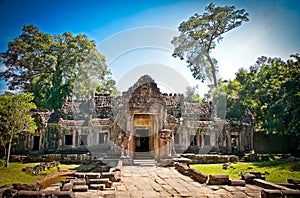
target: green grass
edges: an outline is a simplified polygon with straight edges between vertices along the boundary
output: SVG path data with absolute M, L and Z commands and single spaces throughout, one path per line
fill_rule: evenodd
M 17 162 L 11 162 L 8 168 L 2 167 L 0 167 L 0 186 L 7 185 L 5 184 L 20 183 L 27 184 L 36 182 L 41 179 L 52 173 L 57 171 L 56 167 L 51 168 L 48 170 L 44 171 L 43 170 L 41 175 L 37 176 L 22 171 L 22 167 L 23 168 L 27 166 L 32 167 L 39 164 L 40 163 L 27 163 L 25 164 Z M 62 171 L 78 167 L 80 165 L 68 165 L 60 164 L 59 166 L 61 171 Z
M 283 160 L 276 160 L 274 161 L 262 162 L 246 163 L 242 163 L 230 164 L 231 167 L 226 170 L 222 169 L 222 164 L 200 164 L 190 165 L 190 167 L 198 170 L 203 173 L 208 174 L 228 174 L 230 178 L 241 178 L 241 173 L 245 173 L 249 172 L 256 171 L 263 173 L 265 173 L 266 181 L 277 183 L 286 183 L 288 178 L 300 180 L 300 162 L 287 162 Z

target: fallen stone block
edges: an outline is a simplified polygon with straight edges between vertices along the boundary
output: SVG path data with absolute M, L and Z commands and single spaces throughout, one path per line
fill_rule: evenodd
M 114 181 L 112 182 L 120 182 L 121 180 L 121 171 L 115 171 L 114 174 Z
M 194 169 L 190 168 L 189 170 L 189 174 L 196 180 L 200 183 L 206 183 L 207 179 L 208 179 L 208 175 L 202 173 Z
M 85 178 L 85 174 L 87 173 L 77 172 L 75 172 L 74 175 L 75 177 L 80 178 Z
M 50 197 L 67 198 L 75 198 L 75 194 L 73 192 L 69 191 L 70 192 L 62 191 L 32 191 L 20 190 L 22 191 L 18 191 L 17 195 L 15 197 L 21 198 L 26 197 L 34 198 L 35 197 Z
M 234 186 L 245 186 L 246 184 L 245 180 L 235 179 L 231 179 L 229 183 L 229 185 Z
M 86 180 L 82 178 L 78 179 L 71 179 L 70 182 L 74 184 L 72 185 L 86 185 Z
M 63 186 L 61 190 L 64 191 L 70 191 L 72 189 L 73 185 L 73 183 L 66 183 L 64 184 L 63 185 Z
M 300 196 L 300 190 L 281 190 L 282 193 L 284 198 L 299 198 Z
M 38 190 L 42 189 L 42 184 L 38 183 L 34 184 L 24 184 L 16 183 L 11 185 L 15 188 L 13 189 L 20 190 L 35 191 L 40 191 Z
M 261 172 L 253 171 L 251 172 L 250 173 L 250 174 L 255 175 L 256 179 L 260 179 L 265 180 L 265 174 L 264 176 Z
M 276 183 L 276 184 L 292 189 L 297 190 L 297 186 L 295 184 L 287 183 Z
M 90 185 L 93 184 L 105 184 L 106 189 L 107 188 L 110 188 L 112 186 L 112 182 L 107 178 L 103 178 L 99 179 L 89 179 L 88 181 Z
M 101 190 L 101 191 L 105 188 L 105 184 L 90 184 L 89 187 L 89 189 L 96 190 Z
M 283 186 L 270 182 L 260 179 L 255 179 L 254 178 L 253 183 L 256 185 L 266 189 L 273 189 L 288 190 L 292 190 L 288 188 L 284 186 Z
M 248 173 L 244 174 L 246 175 L 242 175 L 242 180 L 246 180 L 244 181 L 248 184 L 253 184 L 253 180 L 257 177 L 255 175 Z
M 180 173 L 185 175 L 189 175 L 189 167 L 185 164 L 180 163 L 176 163 L 175 166 L 175 167 Z
M 211 185 L 228 185 L 230 181 L 229 180 L 229 176 L 226 174 L 215 174 L 217 175 L 212 174 L 214 175 L 209 175 L 209 177 L 208 184 Z
M 295 184 L 300 184 L 300 180 L 288 179 L 287 178 L 288 183 Z
M 86 179 L 92 179 L 101 178 L 101 173 L 86 173 L 85 176 Z
M 71 191 L 68 192 L 64 191 L 53 191 L 49 193 L 48 197 L 52 197 L 63 198 L 75 198 L 75 194 Z M 47 197 L 46 195 L 45 197 Z
M 15 197 L 17 195 L 18 191 L 18 190 L 10 188 L 8 188 L 4 190 L 2 194 L 2 197 Z
M 263 189 L 261 192 L 261 198 L 282 198 L 282 192 L 280 190 L 268 189 Z
M 73 189 L 72 187 L 73 192 L 87 192 L 88 190 L 88 185 L 75 185 L 77 186 L 73 186 Z
M 111 181 L 114 181 L 115 180 L 114 176 L 115 178 L 115 173 L 113 172 L 103 172 L 101 176 L 101 178 L 107 178 Z

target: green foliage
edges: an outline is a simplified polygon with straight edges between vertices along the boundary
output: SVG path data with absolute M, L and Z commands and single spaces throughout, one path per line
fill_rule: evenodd
M 95 89 L 96 86 L 102 86 L 104 90 L 110 90 L 114 84 L 111 79 L 107 77 L 110 73 L 105 63 L 105 58 L 97 52 L 95 43 L 87 38 L 87 36 L 80 34 L 76 36 L 69 32 L 64 33 L 60 35 L 51 35 L 41 32 L 36 26 L 30 25 L 25 25 L 22 30 L 22 34 L 8 44 L 8 50 L 4 53 L 0 54 L 1 61 L 6 66 L 7 70 L 0 75 L 0 77 L 5 79 L 8 85 L 10 90 L 20 90 L 30 92 L 34 94 L 34 101 L 38 108 L 44 108 L 58 110 L 62 105 L 67 97 L 72 97 L 74 80 L 78 77 L 81 84 L 76 86 L 81 90 L 78 92 L 83 92 L 87 89 Z M 98 85 L 89 83 L 92 72 L 99 83 Z M 87 93 L 78 93 L 77 97 L 86 97 Z M 80 78 L 85 78 L 85 80 L 80 80 Z
M 195 14 L 186 21 L 182 22 L 179 27 L 180 34 L 177 38 L 175 36 L 171 42 L 175 47 L 173 55 L 174 57 L 178 57 L 182 60 L 185 59 L 195 79 L 199 79 L 203 81 L 207 78 L 212 79 L 215 87 L 218 87 L 217 76 L 216 78 L 217 64 L 216 60 L 210 57 L 211 50 L 215 48 L 217 40 L 217 43 L 223 39 L 222 35 L 227 32 L 241 25 L 243 21 L 248 21 L 248 13 L 246 13 L 244 9 L 240 10 L 236 10 L 234 6 L 214 7 L 216 6 L 212 3 L 205 8 L 205 12 L 201 15 L 197 13 Z
M 36 125 L 30 111 L 35 109 L 36 107 L 34 103 L 32 103 L 33 98 L 32 94 L 24 93 L 13 95 L 0 95 L 0 129 L 1 127 L 0 136 L 1 143 L 7 150 L 7 165 L 8 165 L 11 147 L 12 139 L 22 133 L 33 132 L 37 129 Z M 8 145 L 8 148 L 5 146 Z
M 1 95 L 0 98 L 0 117 L 2 128 L 3 129 L 5 129 L 7 133 L 11 136 L 15 135 L 20 132 L 26 131 L 33 132 L 36 128 L 36 126 L 32 117 L 30 111 L 35 109 L 36 107 L 34 103 L 32 103 L 33 98 L 32 94 L 24 93 L 19 93 L 21 94 L 11 95 Z
M 216 93 L 222 93 L 227 95 L 227 118 L 232 119 L 234 118 L 239 119 L 247 107 L 253 112 L 256 122 L 256 129 L 264 131 L 268 133 L 275 133 L 288 134 L 299 138 L 300 118 L 300 99 L 299 95 L 300 89 L 300 66 L 299 62 L 300 58 L 298 54 L 291 56 L 291 59 L 284 61 L 278 58 L 259 57 L 255 65 L 250 67 L 250 71 L 248 73 L 245 69 L 240 69 L 234 80 L 228 82 L 226 81 L 222 82 Z
M 200 97 L 201 96 L 197 93 L 196 92 L 197 86 L 193 87 L 188 86 L 186 89 L 185 98 L 185 100 L 191 102 L 196 101 L 200 103 L 206 102 L 205 101 L 205 99 Z

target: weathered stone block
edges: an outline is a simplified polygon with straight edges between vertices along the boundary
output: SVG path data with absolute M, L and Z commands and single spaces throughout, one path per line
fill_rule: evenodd
M 89 187 L 90 189 L 97 190 L 101 190 L 101 191 L 105 188 L 105 184 L 90 184 Z
M 126 159 L 122 159 L 122 165 L 125 166 L 131 166 L 133 164 L 133 160 L 131 159 L 124 158 Z
M 65 183 L 62 188 L 62 191 L 70 191 L 72 189 L 73 185 L 73 183 Z
M 246 184 L 245 180 L 235 179 L 231 179 L 229 185 L 234 186 L 245 186 Z
M 226 174 L 220 174 L 216 175 L 209 175 L 209 177 L 208 184 L 213 185 L 227 185 L 231 182 L 229 180 L 229 176 Z
M 114 181 L 112 182 L 120 182 L 121 180 L 121 171 L 115 171 L 114 174 Z
M 180 163 L 176 163 L 175 166 L 175 167 L 180 173 L 185 175 L 189 175 L 189 170 L 190 168 L 185 164 Z
M 282 198 L 282 192 L 280 190 L 264 189 L 261 191 L 261 197 L 264 198 Z
M 189 174 L 196 180 L 200 183 L 205 183 L 207 181 L 208 177 L 208 175 L 202 173 L 194 169 L 190 168 L 189 170 Z
M 111 181 L 115 181 L 114 180 L 115 173 L 113 172 L 103 172 L 101 176 L 101 178 L 107 178 Z
M 253 182 L 254 184 L 263 188 L 270 189 L 277 189 L 286 190 L 290 190 L 290 189 L 284 186 L 279 185 L 271 182 L 265 181 L 261 179 L 254 179 Z
M 85 174 L 87 173 L 77 172 L 75 172 L 74 175 L 75 177 L 80 178 L 85 178 Z
M 42 189 L 42 184 L 38 183 L 34 184 L 22 184 L 16 183 L 11 185 L 15 188 L 13 189 L 20 190 L 35 191 L 40 191 L 38 190 Z
M 252 184 L 254 179 L 256 178 L 256 176 L 252 174 L 248 173 L 244 174 L 246 175 L 242 175 L 242 180 L 246 180 L 244 181 L 248 184 Z
M 77 186 L 73 186 L 73 189 L 72 187 L 73 192 L 87 192 L 88 190 L 88 185 L 75 185 Z
M 67 191 L 32 191 L 20 190 L 15 197 L 28 197 L 32 198 L 37 197 L 49 197 L 66 198 L 75 198 L 75 194 L 71 191 L 65 192 Z
M 82 178 L 78 179 L 71 179 L 70 182 L 73 183 L 73 186 L 78 185 L 86 185 L 86 180 Z
M 105 184 L 106 188 L 110 188 L 112 186 L 112 182 L 107 178 L 102 178 L 100 179 L 91 179 L 87 180 L 89 181 L 89 184 Z
M 101 173 L 86 173 L 85 176 L 86 179 L 92 179 L 101 178 Z
M 282 193 L 284 198 L 299 198 L 300 196 L 300 190 L 281 190 Z

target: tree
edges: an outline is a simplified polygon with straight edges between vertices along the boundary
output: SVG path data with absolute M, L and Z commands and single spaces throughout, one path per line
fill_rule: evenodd
M 217 69 L 217 61 L 210 56 L 211 50 L 215 48 L 217 40 L 217 43 L 223 39 L 222 35 L 227 32 L 241 25 L 243 21 L 248 21 L 248 13 L 246 13 L 244 9 L 236 10 L 234 6 L 217 7 L 212 3 L 205 8 L 205 12 L 201 15 L 197 13 L 195 14 L 186 21 L 182 22 L 179 27 L 180 34 L 178 37 L 174 37 L 171 42 L 175 47 L 173 55 L 174 57 L 178 57 L 182 60 L 185 59 L 195 79 L 199 79 L 204 81 L 206 77 L 213 79 L 214 87 L 218 87 L 218 81 L 216 75 Z
M 22 34 L 8 44 L 8 50 L 4 53 L 0 53 L 0 61 L 6 66 L 7 70 L 0 75 L 0 78 L 4 78 L 9 86 L 10 90 L 26 91 L 34 94 L 34 101 L 38 108 L 45 108 L 56 111 L 61 108 L 64 102 L 67 97 L 72 97 L 73 89 L 73 84 L 78 75 L 84 75 L 84 72 L 89 72 L 92 70 L 86 70 L 83 64 L 87 58 L 93 56 L 93 60 L 98 64 L 91 63 L 98 73 L 97 77 L 101 77 L 101 84 L 107 84 L 114 87 L 113 83 L 106 83 L 112 79 L 106 78 L 110 73 L 105 63 L 104 57 L 98 53 L 94 42 L 88 39 L 86 35 L 80 34 L 76 36 L 69 32 L 64 33 L 61 35 L 51 35 L 41 32 L 36 26 L 30 25 L 25 25 L 22 30 Z
M 185 98 L 185 100 L 191 102 L 196 101 L 200 103 L 206 102 L 205 101 L 205 99 L 200 97 L 201 96 L 197 93 L 196 92 L 197 88 L 198 88 L 197 86 L 193 87 L 188 86 L 186 89 Z
M 108 76 L 110 73 L 105 62 L 105 57 L 100 54 L 95 50 L 89 54 L 82 63 L 79 69 L 79 72 L 74 82 L 73 87 L 73 91 L 72 95 L 77 99 L 88 100 L 92 98 L 95 92 L 102 94 L 113 94 L 115 90 L 115 81 Z
M 10 166 L 9 165 L 10 154 L 12 145 L 13 138 L 17 137 L 19 135 L 24 132 L 34 132 L 36 128 L 36 125 L 30 111 L 36 108 L 35 104 L 32 102 L 33 98 L 32 94 L 25 93 L 21 93 L 16 95 L 0 95 L 0 121 L 1 119 L 0 125 L 1 133 L 0 131 L 1 139 L 2 143 L 7 151 L 6 154 L 6 167 Z M 5 147 L 8 146 L 8 148 Z
M 284 61 L 278 58 L 259 57 L 255 65 L 251 66 L 249 73 L 244 69 L 240 69 L 235 79 L 226 83 L 227 106 L 227 118 L 230 119 L 234 118 L 239 119 L 246 108 L 250 109 L 256 119 L 256 129 L 272 134 L 273 133 L 288 135 L 299 138 L 300 136 L 299 130 L 300 124 L 300 99 L 299 95 L 300 89 L 300 58 L 298 54 L 294 55 L 291 55 L 291 59 Z M 221 92 L 217 88 L 216 93 Z

